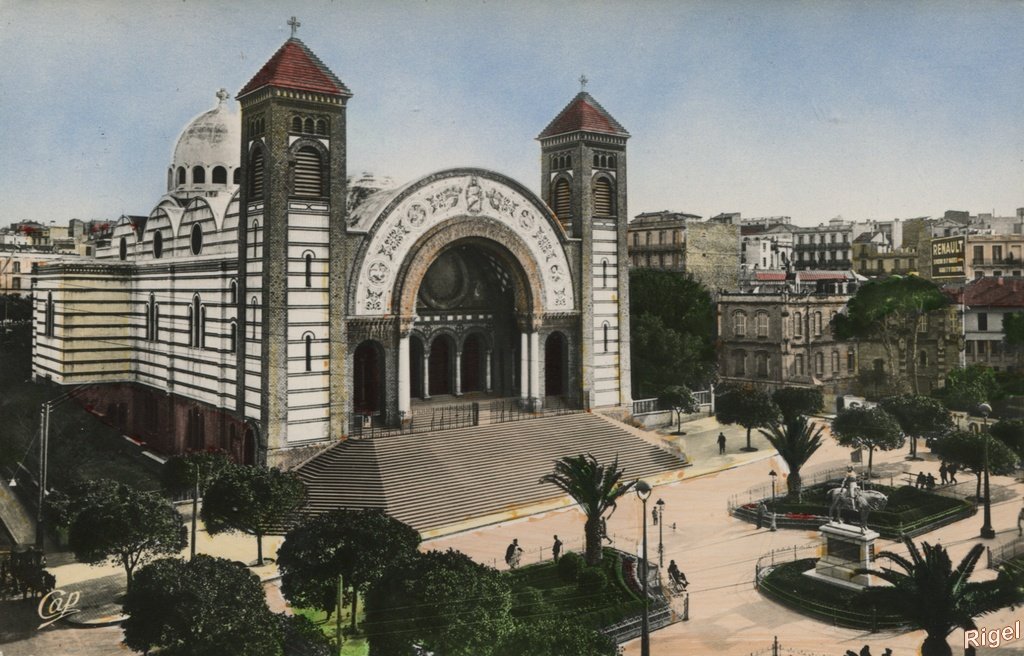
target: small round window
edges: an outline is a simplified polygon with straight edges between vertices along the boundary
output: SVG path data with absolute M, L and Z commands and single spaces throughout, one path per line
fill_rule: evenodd
M 153 240 L 153 253 L 154 257 L 158 259 L 162 257 L 163 249 L 163 239 L 162 232 L 158 231 L 154 233 Z
M 121 260 L 126 260 L 127 256 L 127 242 L 126 238 L 122 237 L 119 243 L 119 256 Z
M 191 251 L 193 255 L 198 255 L 201 253 L 203 244 L 203 233 L 199 223 L 193 225 L 191 232 L 191 240 L 190 238 Z

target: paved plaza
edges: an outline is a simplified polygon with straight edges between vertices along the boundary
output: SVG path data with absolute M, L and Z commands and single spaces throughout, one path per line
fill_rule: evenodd
M 690 581 L 690 621 L 677 623 L 652 634 L 652 654 L 696 654 L 746 655 L 765 652 L 777 635 L 785 653 L 838 656 L 869 643 L 876 656 L 889 646 L 895 655 L 916 654 L 924 635 L 919 632 L 874 634 L 829 626 L 806 618 L 762 597 L 752 586 L 756 559 L 773 549 L 817 544 L 817 532 L 800 530 L 769 531 L 729 517 L 726 507 L 728 497 L 769 481 L 769 470 L 785 472 L 785 466 L 756 432 L 752 443 L 760 450 L 742 453 L 746 431 L 737 427 L 721 427 L 711 418 L 683 425 L 687 435 L 675 439 L 694 465 L 686 469 L 682 480 L 656 486 L 648 505 L 662 498 L 665 503 L 663 537 L 665 563 L 674 558 Z M 558 534 L 569 549 L 582 549 L 583 516 L 575 507 L 567 507 L 426 541 L 423 549 L 459 549 L 480 562 L 502 568 L 504 548 L 515 537 L 525 549 L 524 565 L 550 557 L 551 536 Z M 0 646 L 4 656 L 27 656 L 48 654 L 91 655 L 129 653 L 119 642 L 121 633 L 115 624 L 81 629 L 63 622 L 27 638 L 10 640 Z M 622 500 L 607 525 L 615 547 L 633 553 L 640 551 L 641 521 L 647 521 L 650 558 L 656 561 L 659 532 L 632 493 Z M 103 603 L 86 599 L 90 593 L 110 598 L 110 581 L 124 575 L 114 567 L 92 567 L 59 559 L 50 561 L 59 586 L 81 588 L 84 603 Z M 993 477 L 1000 490 L 993 508 L 993 522 L 998 534 L 994 545 L 1017 537 L 1016 520 L 1023 485 L 1008 477 Z M 944 544 L 958 560 L 976 542 L 981 523 L 980 514 L 917 538 Z M 255 539 L 241 535 L 223 535 L 213 538 L 201 531 L 198 542 L 199 551 L 251 563 L 255 556 Z M 804 469 L 805 474 L 846 466 L 850 454 L 829 438 Z M 892 454 L 876 453 L 875 463 L 890 472 L 905 468 L 937 474 L 939 463 L 927 453 L 923 462 L 905 463 L 906 448 Z M 276 580 L 276 568 L 272 563 L 254 570 L 264 581 L 273 610 L 285 609 Z M 1021 618 L 1021 611 L 1005 609 L 978 622 L 984 626 L 1003 626 Z M 1010 645 L 978 654 L 1024 654 L 1024 646 Z M 715 439 L 721 429 L 728 435 L 728 452 L 720 457 Z M 961 654 L 962 634 L 958 631 L 949 638 L 955 654 Z M 282 539 L 265 538 L 265 553 L 274 554 Z M 625 644 L 625 656 L 639 655 L 639 640 Z M 902 550 L 902 545 L 880 540 L 878 549 Z M 0 623 L 30 622 L 32 618 L 4 617 Z M 978 569 L 975 580 L 995 576 L 991 570 Z M 973 485 L 973 475 L 961 475 L 961 481 Z

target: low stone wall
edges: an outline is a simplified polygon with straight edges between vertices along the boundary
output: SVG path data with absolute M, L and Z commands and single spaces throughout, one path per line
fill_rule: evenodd
M 633 415 L 633 419 L 644 426 L 647 430 L 665 427 L 673 426 L 676 420 L 674 411 L 668 410 L 663 410 L 654 412 L 637 414 Z M 682 420 L 684 427 L 687 422 L 694 421 L 707 417 L 710 413 L 703 411 L 686 415 L 685 414 Z

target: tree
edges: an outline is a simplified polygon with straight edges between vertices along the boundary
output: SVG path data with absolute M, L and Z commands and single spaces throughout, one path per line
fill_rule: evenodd
M 723 424 L 738 424 L 746 428 L 747 445 L 742 450 L 753 451 L 758 450 L 751 445 L 751 429 L 765 427 L 778 420 L 780 414 L 780 410 L 768 393 L 748 385 L 741 386 L 721 386 L 716 395 L 716 419 Z
M 281 529 L 304 505 L 306 497 L 305 485 L 295 473 L 242 465 L 230 465 L 224 469 L 206 492 L 202 509 L 202 518 L 210 535 L 227 531 L 243 532 L 255 536 L 257 541 L 257 566 L 263 565 L 262 537 L 272 531 Z
M 868 466 L 868 478 L 872 477 L 873 451 L 878 448 L 884 452 L 904 446 L 905 438 L 896 419 L 884 409 L 880 407 L 857 407 L 847 408 L 839 412 L 832 424 L 832 432 L 841 446 L 852 448 L 867 448 L 869 453 Z
M 965 368 L 955 368 L 947 374 L 944 386 L 940 392 L 946 406 L 953 410 L 973 412 L 979 404 L 1001 398 L 1001 390 L 991 367 L 983 364 L 973 364 Z
M 128 617 L 123 623 L 125 642 L 132 650 L 147 652 L 156 648 L 164 656 L 221 656 L 228 653 L 237 656 L 276 656 L 284 654 L 282 646 L 283 636 L 280 621 L 267 607 L 264 590 L 258 578 L 240 563 L 203 554 L 188 561 L 168 558 L 153 562 L 139 571 L 135 587 L 125 596 L 123 611 Z
M 225 452 L 217 449 L 202 451 L 195 451 L 179 456 L 173 456 L 165 462 L 161 472 L 161 482 L 165 490 L 175 494 L 188 493 L 192 494 L 192 513 L 191 524 L 190 557 L 195 557 L 199 497 L 205 494 L 210 485 L 230 462 Z
M 1024 460 L 1024 420 L 1018 419 L 1003 419 L 991 426 L 989 430 L 991 435 L 1000 441 L 1012 450 L 1020 460 Z
M 715 321 L 714 305 L 709 292 L 702 284 L 686 274 L 648 269 L 635 269 L 630 271 L 630 301 L 633 389 L 640 393 L 656 395 L 664 388 L 671 385 L 685 385 L 691 389 L 701 389 L 713 380 L 716 372 L 716 355 L 714 343 Z
M 768 430 L 759 429 L 788 465 L 790 472 L 787 478 L 787 488 L 789 493 L 800 498 L 802 487 L 800 469 L 821 446 L 824 427 L 813 425 L 805 416 L 797 415 L 781 425 L 775 422 L 770 423 Z
M 355 629 L 358 593 L 364 593 L 390 569 L 414 556 L 421 541 L 419 532 L 377 509 L 361 510 L 335 510 L 308 520 L 290 530 L 278 552 L 278 565 L 282 575 L 282 591 L 287 599 L 297 605 L 322 609 L 330 615 L 336 606 L 338 578 L 342 577 L 343 584 L 352 590 L 352 624 Z
M 931 397 L 907 394 L 883 399 L 879 404 L 895 418 L 903 432 L 911 438 L 911 459 L 917 459 L 917 440 L 919 436 L 931 435 L 937 437 L 953 430 L 953 422 L 946 407 L 939 401 Z
M 155 493 L 138 491 L 126 485 L 103 483 L 94 487 L 87 503 L 79 508 L 70 526 L 69 545 L 79 561 L 95 565 L 105 562 L 121 565 L 125 570 L 128 590 L 132 589 L 135 567 L 159 556 L 176 554 L 186 546 L 187 539 L 183 530 L 182 517 L 167 500 Z
M 807 416 L 819 412 L 824 404 L 823 394 L 819 388 L 784 387 L 775 391 L 771 398 L 781 411 L 783 422 L 787 424 L 801 415 Z
M 1016 354 L 1018 368 L 1020 367 L 1024 356 L 1024 312 L 1013 312 L 1011 313 L 1004 313 L 1002 322 L 1003 330 L 1003 338 L 1007 351 Z
M 955 431 L 936 441 L 932 449 L 942 460 L 956 464 L 976 475 L 977 483 L 975 499 L 981 499 L 981 478 L 985 470 L 985 441 L 988 441 L 988 460 L 990 473 L 1010 473 L 1016 465 L 1016 454 L 1002 442 L 985 433 L 976 433 L 964 431 Z
M 696 412 L 700 407 L 696 399 L 688 387 L 680 385 L 674 385 L 665 388 L 659 397 L 659 401 L 662 407 L 670 407 L 677 414 L 677 434 L 681 433 L 681 419 L 684 414 Z
M 615 656 L 618 652 L 614 641 L 598 631 L 584 626 L 568 617 L 559 617 L 517 621 L 512 631 L 496 648 L 491 656 L 521 656 L 525 654 L 532 656 L 564 656 L 570 654 L 585 654 L 589 656 Z
M 566 457 L 555 462 L 554 472 L 541 478 L 539 482 L 554 484 L 577 502 L 586 516 L 585 529 L 585 547 L 586 562 L 593 567 L 600 563 L 602 555 L 601 521 L 606 511 L 610 509 L 614 512 L 617 499 L 628 492 L 634 485 L 636 481 L 622 481 L 624 470 L 619 468 L 617 456 L 610 466 L 602 465 L 590 454 Z
M 424 651 L 451 656 L 485 656 L 512 631 L 514 620 L 511 614 L 512 598 L 509 580 L 495 569 L 476 563 L 459 551 L 417 553 L 414 558 L 390 570 L 367 594 L 364 626 L 370 646 L 370 656 L 412 656 L 414 644 L 420 645 Z
M 975 544 L 955 569 L 948 554 L 941 545 L 923 542 L 920 550 L 910 538 L 903 538 L 909 552 L 907 557 L 886 550 L 878 554 L 879 559 L 886 559 L 897 565 L 898 569 L 887 567 L 871 572 L 892 585 L 869 588 L 867 594 L 875 598 L 880 606 L 892 607 L 913 627 L 927 633 L 920 653 L 924 656 L 951 656 L 952 652 L 946 640 L 947 636 L 957 627 L 968 627 L 976 616 L 991 612 L 1009 603 L 998 581 L 970 582 L 969 579 L 985 550 L 983 545 Z
M 918 395 L 917 360 L 918 326 L 920 318 L 947 305 L 949 301 L 934 283 L 916 276 L 893 276 L 880 280 L 872 280 L 861 286 L 847 305 L 846 312 L 835 317 L 834 324 L 835 334 L 841 339 L 879 340 L 886 354 L 895 387 L 901 387 L 900 375 L 902 364 L 906 364 L 911 378 L 911 389 Z

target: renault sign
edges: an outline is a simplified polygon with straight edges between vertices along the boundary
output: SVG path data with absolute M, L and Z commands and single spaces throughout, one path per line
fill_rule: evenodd
M 965 274 L 965 263 L 966 237 L 961 236 L 939 238 L 931 240 L 931 250 L 932 278 L 963 278 Z

